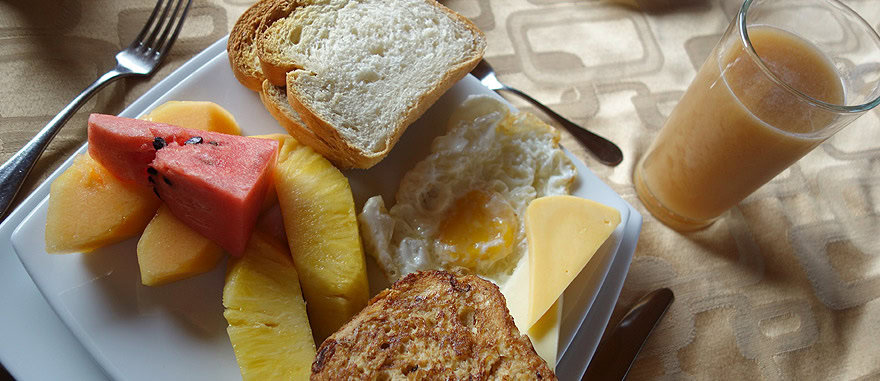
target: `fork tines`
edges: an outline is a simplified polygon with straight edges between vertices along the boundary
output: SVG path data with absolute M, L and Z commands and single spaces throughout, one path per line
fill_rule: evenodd
M 159 0 L 153 10 L 145 25 L 128 48 L 147 53 L 157 53 L 160 55 L 164 54 L 171 46 L 176 39 L 181 29 L 190 5 L 192 0 Z

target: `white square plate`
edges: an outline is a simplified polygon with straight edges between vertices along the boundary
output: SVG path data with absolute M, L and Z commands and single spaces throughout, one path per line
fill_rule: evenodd
M 225 262 L 207 274 L 161 287 L 141 286 L 135 252 L 136 238 L 86 254 L 50 255 L 45 252 L 45 224 L 49 183 L 71 164 L 72 157 L 24 202 L 15 212 L 2 224 L 0 239 L 4 241 L 13 221 L 21 221 L 9 240 L 32 279 L 56 313 L 111 378 L 121 380 L 187 379 L 192 380 L 238 380 L 240 375 L 225 329 L 221 299 Z M 593 353 L 617 299 L 634 251 L 641 225 L 641 216 L 579 161 L 570 155 L 580 174 L 573 188 L 573 194 L 598 201 L 620 210 L 622 222 L 587 267 L 594 270 L 583 272 L 564 294 L 557 372 L 561 379 L 579 378 Z M 163 81 L 119 115 L 136 118 L 167 100 L 198 100 L 218 103 L 234 115 L 246 136 L 284 131 L 261 105 L 258 95 L 241 86 L 234 78 L 228 64 L 224 38 L 199 55 L 213 57 L 201 66 L 185 65 L 169 78 L 179 78 L 177 85 Z M 443 133 L 450 112 L 468 96 L 476 94 L 496 95 L 470 75 L 458 83 L 429 109 L 427 113 L 408 129 L 390 155 L 378 165 L 368 170 L 345 171 L 350 181 L 358 211 L 368 197 L 379 194 L 391 202 L 401 175 L 427 154 L 431 139 Z M 380 284 L 371 277 L 371 285 Z M 7 341 L 0 346 L 13 345 Z

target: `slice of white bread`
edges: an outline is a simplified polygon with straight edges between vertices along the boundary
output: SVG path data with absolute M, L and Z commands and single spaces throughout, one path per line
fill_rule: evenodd
M 432 0 L 315 0 L 299 7 L 288 16 L 278 19 L 257 39 L 257 52 L 265 77 L 275 85 L 287 86 L 288 101 L 310 128 L 357 168 L 369 168 L 386 156 L 407 127 L 420 116 L 447 90 L 470 71 L 482 57 L 486 44 L 484 35 L 467 19 Z M 279 73 L 286 73 L 285 82 L 280 82 Z
M 288 0 L 261 0 L 253 5 L 241 15 L 230 33 L 227 49 L 231 68 L 238 81 L 248 88 L 258 92 L 265 107 L 281 126 L 300 142 L 309 146 L 339 167 L 346 168 L 354 165 L 345 158 L 337 154 L 341 151 L 331 147 L 306 126 L 299 115 L 288 103 L 285 87 L 276 87 L 266 80 L 257 57 L 255 40 L 257 36 L 276 20 L 290 14 L 298 3 Z
M 287 16 L 294 10 L 298 3 L 290 0 L 260 0 L 247 9 L 238 19 L 230 32 L 227 46 L 228 56 L 232 70 L 237 80 L 246 87 L 254 91 L 261 92 L 262 84 L 265 79 L 257 54 L 255 42 L 259 34 L 265 31 L 274 21 Z
M 285 88 L 272 85 L 268 80 L 264 80 L 260 93 L 260 97 L 264 106 L 270 113 L 288 132 L 292 136 L 300 142 L 311 147 L 314 150 L 329 160 L 336 166 L 342 168 L 348 168 L 352 167 L 354 163 L 350 162 L 348 158 L 338 155 L 341 151 L 333 147 L 310 129 L 302 120 L 298 112 L 292 108 L 288 102 Z

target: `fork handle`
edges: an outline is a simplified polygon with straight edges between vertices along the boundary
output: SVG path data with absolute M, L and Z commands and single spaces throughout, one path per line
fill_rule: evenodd
M 57 134 L 63 126 L 75 113 L 83 105 L 98 91 L 114 80 L 125 75 L 116 68 L 103 75 L 81 92 L 26 144 L 0 167 L 0 218 L 4 217 L 28 175 L 50 142 Z
M 581 127 L 565 118 L 535 99 L 515 88 L 504 86 L 501 89 L 515 94 L 528 101 L 558 122 L 582 144 L 590 152 L 601 162 L 606 165 L 615 166 L 621 163 L 623 159 L 623 154 L 619 147 L 612 142 L 592 132 Z

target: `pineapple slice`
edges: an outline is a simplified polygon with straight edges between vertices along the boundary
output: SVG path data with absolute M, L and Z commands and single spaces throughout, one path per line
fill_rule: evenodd
M 364 255 L 362 249 L 354 208 L 353 198 L 347 178 L 327 160 L 307 146 L 299 144 L 294 138 L 287 138 L 280 150 L 279 161 L 275 169 L 275 182 L 288 242 L 295 265 L 301 278 L 303 293 L 308 304 L 308 311 L 316 341 L 320 343 L 339 328 L 366 305 L 369 292 Z
M 175 217 L 164 204 L 157 212 L 145 229 L 137 245 L 137 253 L 141 276 L 141 283 L 147 286 L 156 286 L 187 278 L 206 272 L 215 267 L 224 254 L 222 248 L 195 231 Z
M 87 252 L 109 244 L 121 241 L 140 233 L 150 220 L 161 201 L 148 188 L 133 184 L 128 184 L 117 178 L 86 153 L 77 157 L 71 166 L 51 183 L 45 234 L 47 253 L 78 252 Z
M 231 263 L 223 291 L 224 316 L 229 324 L 227 330 L 242 376 L 243 380 L 307 380 L 316 351 L 296 271 L 286 247 L 275 245 L 260 232 L 255 232 L 250 239 L 245 255 Z

